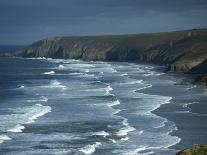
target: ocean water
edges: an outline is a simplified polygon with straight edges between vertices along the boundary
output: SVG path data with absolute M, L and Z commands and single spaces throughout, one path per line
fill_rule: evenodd
M 207 143 L 207 116 L 206 111 L 207 91 L 206 87 L 191 85 L 175 85 L 180 79 L 172 75 L 162 73 L 163 68 L 158 66 L 142 65 L 133 63 L 103 62 L 89 62 L 78 60 L 69 60 L 37 58 L 38 59 L 0 59 L 0 154 L 5 155 L 80 155 L 88 154 L 99 155 L 146 155 L 150 154 L 155 155 L 173 155 L 180 150 L 188 146 L 199 143 Z

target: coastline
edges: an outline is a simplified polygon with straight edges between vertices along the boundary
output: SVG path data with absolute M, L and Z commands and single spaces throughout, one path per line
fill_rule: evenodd
M 195 102 L 191 101 L 194 99 L 188 99 L 185 104 L 184 102 L 183 104 L 183 98 L 179 95 L 181 91 L 181 87 L 185 87 L 182 91 L 184 97 L 189 95 L 187 94 L 191 93 L 205 95 L 206 90 L 206 86 L 199 86 L 199 84 L 196 88 L 194 85 L 181 85 L 174 83 L 173 82 L 172 87 L 173 85 L 177 87 L 177 91 L 174 92 L 178 94 L 174 94 L 170 104 L 164 104 L 154 111 L 152 112 L 155 114 L 162 117 L 174 122 L 178 128 L 179 129 L 174 131 L 169 135 L 176 136 L 182 139 L 181 140 L 181 141 L 175 145 L 171 146 L 170 148 L 179 150 L 183 150 L 193 145 L 194 144 L 205 144 L 206 142 L 205 136 L 202 135 L 204 134 L 196 134 L 202 129 L 206 128 L 207 126 L 205 122 L 207 105 L 204 101 L 202 102 L 200 103 L 199 99 Z M 145 93 L 149 93 L 156 92 L 157 89 L 157 93 L 154 93 L 155 95 L 160 94 L 159 89 L 154 86 L 154 88 L 148 88 L 144 90 L 141 90 Z M 164 94 L 167 95 L 172 94 L 170 88 L 171 87 L 166 87 Z M 178 78 L 178 82 L 179 81 L 181 80 L 179 78 L 175 76 L 174 78 Z M 167 75 L 166 73 L 166 76 L 173 76 L 171 75 Z M 202 107 L 199 105 L 202 104 Z M 202 101 L 202 98 L 200 98 L 201 100 Z M 185 132 L 188 131 L 187 133 Z
M 192 77 L 192 83 L 201 84 L 207 84 L 207 69 L 206 71 L 207 63 L 207 29 L 194 29 L 190 30 L 178 31 L 172 32 L 152 33 L 128 35 L 110 35 L 102 36 L 58 37 L 54 37 L 43 39 L 32 44 L 20 50 L 15 53 L 6 53 L 1 56 L 10 57 L 22 57 L 29 58 L 33 57 L 38 58 L 71 59 L 77 59 L 91 61 L 129 62 L 142 63 L 146 63 L 158 65 L 162 65 L 166 66 L 166 72 L 169 72 L 181 74 L 185 74 L 188 76 Z

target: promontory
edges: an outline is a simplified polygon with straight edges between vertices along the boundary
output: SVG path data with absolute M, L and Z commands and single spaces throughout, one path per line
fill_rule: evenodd
M 188 74 L 195 75 L 195 81 L 199 83 L 203 83 L 207 84 L 207 29 L 193 29 L 189 30 L 170 32 L 154 33 L 150 33 L 131 35 L 114 35 L 92 36 L 81 36 L 61 37 L 57 37 L 47 38 L 36 42 L 13 54 L 13 56 L 24 57 L 26 58 L 31 57 L 38 57 L 72 59 L 92 60 L 111 61 L 140 62 L 151 63 L 161 65 L 166 65 L 167 71 L 176 72 L 180 72 Z

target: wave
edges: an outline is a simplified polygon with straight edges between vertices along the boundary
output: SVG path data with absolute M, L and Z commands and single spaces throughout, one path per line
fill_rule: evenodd
M 84 75 L 84 73 L 76 72 L 72 73 L 69 73 L 69 75 Z
M 191 103 L 187 103 L 182 106 L 184 108 L 188 110 L 185 112 L 193 113 L 191 111 L 192 109 L 188 106 L 193 104 L 200 103 L 198 102 L 189 102 Z
M 0 135 L 0 144 L 4 142 L 4 141 L 11 140 L 11 138 L 6 135 Z
M 64 69 L 66 67 L 62 65 L 59 65 L 58 68 L 60 69 Z
M 135 84 L 139 84 L 143 83 L 143 80 L 135 80 L 127 82 L 123 83 L 119 83 L 122 85 L 128 85 L 129 84 L 130 85 Z
M 120 103 L 120 101 L 118 100 L 115 101 L 108 104 L 109 108 L 110 107 L 117 105 L 121 104 Z
M 55 74 L 55 71 L 50 71 L 48 72 L 42 73 L 46 75 L 51 75 Z
M 136 129 L 135 128 L 130 126 L 126 126 L 126 127 L 121 128 L 117 133 L 116 135 L 120 137 L 127 136 L 129 132 L 135 131 Z
M 95 144 L 88 145 L 80 149 L 79 148 L 79 152 L 81 152 L 85 154 L 91 154 L 95 152 L 97 150 L 95 149 L 102 145 L 100 142 L 96 142 Z
M 40 99 L 36 100 L 28 100 L 26 101 L 32 103 L 39 102 L 48 102 L 48 98 L 44 96 L 41 96 Z
M 105 88 L 103 89 L 105 89 L 107 94 L 111 94 L 109 93 L 114 89 L 110 86 L 112 85 L 109 85 Z
M 159 101 L 158 99 L 159 103 L 160 101 L 160 103 L 154 106 L 154 107 L 149 111 L 152 112 L 157 109 L 160 108 L 161 105 L 165 104 L 169 104 L 170 102 L 173 98 L 172 97 L 164 96 L 156 96 L 161 98 L 164 99 Z
M 117 109 L 116 109 L 114 113 L 111 115 L 115 115 L 121 112 L 123 110 Z
M 112 143 L 116 144 L 117 142 L 117 141 L 113 139 L 109 139 Z
M 68 88 L 68 87 L 64 85 L 62 85 L 62 83 L 56 80 L 53 80 L 51 81 L 49 86 L 45 86 L 51 88 L 59 88 L 63 90 L 69 89 Z
M 127 73 L 123 73 L 123 74 L 120 75 L 122 76 L 127 76 L 128 74 Z
M 26 87 L 23 85 L 22 85 L 18 88 L 23 89 Z
M 105 138 L 110 135 L 108 132 L 104 131 L 98 131 L 100 132 L 96 132 L 91 135 L 97 136 L 101 136 Z
M 193 85 L 188 88 L 186 88 L 186 90 L 190 90 L 197 87 L 197 85 Z
M 134 92 L 144 89 L 151 88 L 152 86 L 153 85 L 149 85 L 142 87 L 135 90 Z
M 7 130 L 9 132 L 13 132 L 17 133 L 22 132 L 25 128 L 23 125 L 19 124 L 16 125 L 16 126 L 12 128 Z
M 39 57 L 35 58 L 28 58 L 26 59 L 31 59 L 44 60 L 52 60 L 52 58 Z
M 165 124 L 169 121 L 165 120 L 161 123 L 162 124 L 153 128 L 161 128 L 165 126 Z
M 152 151 L 147 152 L 142 154 L 145 155 L 154 154 L 154 152 Z
M 50 112 L 51 112 L 51 107 L 49 106 L 44 106 L 41 104 L 36 104 L 34 105 L 38 108 L 35 110 L 33 111 L 35 112 L 30 112 L 34 114 L 33 115 L 28 117 L 28 121 L 25 123 L 34 123 L 36 119 Z
M 85 72 L 88 73 L 91 71 L 88 69 L 86 69 Z

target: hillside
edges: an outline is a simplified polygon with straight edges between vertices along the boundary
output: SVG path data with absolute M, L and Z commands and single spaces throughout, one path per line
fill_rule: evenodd
M 177 153 L 176 155 L 207 155 L 207 145 L 195 145 L 191 147 Z
M 165 65 L 167 66 L 167 71 L 187 73 L 192 74 L 196 74 L 196 81 L 207 83 L 207 29 L 194 29 L 192 30 L 170 32 L 134 35 L 100 36 L 67 37 L 57 37 L 44 39 L 34 43 L 31 45 L 17 52 L 14 56 L 29 57 L 42 57 L 59 58 L 70 59 L 68 58 L 76 59 L 91 60 L 114 61 L 141 62 L 154 63 L 154 64 Z

